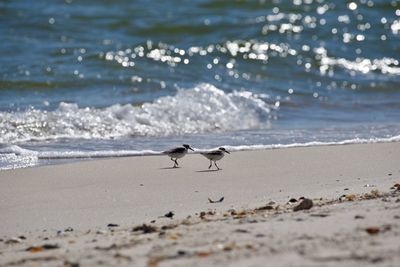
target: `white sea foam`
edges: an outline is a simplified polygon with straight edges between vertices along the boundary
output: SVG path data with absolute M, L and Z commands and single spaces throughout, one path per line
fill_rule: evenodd
M 126 105 L 114 105 L 103 109 L 91 108 L 81 108 L 75 103 L 60 103 L 58 108 L 53 111 L 44 111 L 35 109 L 19 112 L 0 112 L 1 143 L 13 143 L 36 140 L 51 140 L 63 138 L 106 139 L 130 136 L 162 136 L 212 132 L 268 127 L 271 107 L 258 96 L 246 91 L 227 93 L 209 84 L 200 84 L 194 88 L 185 90 L 180 88 L 175 96 L 162 97 L 151 103 L 146 103 L 140 106 Z
M 25 149 L 15 145 L 8 146 L 5 146 L 0 149 L 0 170 L 20 168 L 34 166 L 40 164 L 39 160 L 59 160 L 88 159 L 102 158 L 123 157 L 138 156 L 163 155 L 162 151 L 144 150 L 120 150 L 86 151 L 44 151 L 38 152 Z M 357 138 L 334 142 L 321 142 L 317 141 L 301 143 L 259 145 L 244 145 L 234 146 L 226 145 L 224 146 L 227 150 L 232 152 L 276 149 L 302 147 L 340 145 L 378 143 L 389 142 L 400 142 L 400 135 L 386 138 Z M 206 148 L 200 149 L 196 148 L 194 152 L 189 151 L 189 153 L 194 154 L 200 153 L 211 149 L 215 149 L 219 147 L 212 148 Z
M 0 155 L 3 154 L 3 155 L 5 154 L 24 155 L 29 155 L 33 156 L 37 155 L 37 153 L 36 151 L 28 150 L 16 145 L 0 145 Z
M 260 145 L 255 145 L 233 146 L 223 146 L 230 151 L 239 151 L 262 150 L 272 149 L 289 148 L 302 147 L 321 146 L 341 145 L 358 144 L 363 144 L 395 142 L 400 142 L 400 135 L 391 137 L 385 138 L 364 138 L 366 139 L 361 138 L 347 139 L 342 141 L 330 142 L 323 142 L 317 141 L 301 143 L 280 144 Z
M 39 157 L 38 156 L 38 152 L 22 148 L 16 145 L 0 145 L 0 170 L 12 169 L 25 167 L 34 166 L 38 164 Z

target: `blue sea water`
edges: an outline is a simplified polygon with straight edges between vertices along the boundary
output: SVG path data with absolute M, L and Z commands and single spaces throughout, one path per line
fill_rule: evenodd
M 400 0 L 376 0 L 344 1 L 324 0 L 224 1 L 220 0 L 170 1 L 85 1 L 15 0 L 0 2 L 0 169 L 5 169 L 56 163 L 85 158 L 154 154 L 181 143 L 189 143 L 196 148 L 203 149 L 224 145 L 233 150 L 344 143 L 400 141 Z

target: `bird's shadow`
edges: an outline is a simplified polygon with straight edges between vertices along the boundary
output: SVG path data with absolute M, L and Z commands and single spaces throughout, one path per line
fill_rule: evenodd
M 197 171 L 195 172 L 203 173 L 212 172 L 216 172 L 221 170 L 223 169 L 213 169 L 211 170 L 205 170 Z
M 170 170 L 175 169 L 179 169 L 182 167 L 165 167 L 163 168 L 159 168 L 165 170 L 169 170 L 172 169 Z

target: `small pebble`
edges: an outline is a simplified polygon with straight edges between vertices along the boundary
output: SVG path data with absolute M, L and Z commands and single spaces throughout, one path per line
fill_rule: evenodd
M 380 231 L 381 230 L 377 227 L 369 227 L 365 229 L 366 232 L 371 235 L 375 235 L 379 233 Z
M 5 244 L 14 244 L 21 243 L 22 241 L 21 239 L 17 237 L 12 237 L 14 238 L 11 238 L 5 241 Z
M 132 229 L 132 233 L 133 232 L 141 231 L 146 234 L 149 233 L 157 232 L 159 230 L 156 227 L 144 224 L 143 225 L 137 226 Z
M 164 215 L 165 217 L 170 218 L 172 219 L 175 214 L 171 211 Z
M 69 267 L 78 267 L 81 265 L 77 262 L 73 262 L 65 261 L 64 264 L 64 266 Z
M 187 252 L 183 250 L 178 250 L 177 253 L 179 256 L 182 256 L 187 254 Z
M 304 198 L 300 204 L 299 204 L 293 208 L 293 211 L 307 210 L 312 208 L 313 206 L 313 201 L 310 199 Z
M 249 233 L 249 231 L 245 229 L 237 229 L 233 232 L 240 233 Z
M 270 205 L 268 205 L 254 209 L 257 211 L 269 210 L 273 210 L 274 208 L 274 207 Z
M 202 220 L 206 215 L 206 212 L 202 211 L 202 213 L 201 211 L 199 216 Z M 232 213 L 232 215 L 233 215 L 233 214 Z

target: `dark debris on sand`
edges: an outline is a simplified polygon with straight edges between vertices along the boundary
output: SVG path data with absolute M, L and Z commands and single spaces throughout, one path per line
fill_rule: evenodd
M 165 217 L 170 218 L 172 219 L 175 214 L 171 211 L 167 213 L 163 216 Z
M 140 231 L 145 234 L 157 232 L 158 230 L 158 228 L 157 227 L 145 224 L 139 226 L 137 226 L 132 229 L 132 232 L 136 232 Z
M 223 202 L 224 198 L 225 197 L 222 197 L 218 200 L 213 200 L 210 198 L 208 198 L 208 201 L 211 203 L 219 203 Z
M 312 208 L 313 206 L 313 201 L 311 199 L 303 198 L 303 200 L 299 203 L 301 204 L 299 204 L 293 208 L 293 211 L 297 212 L 298 211 L 303 210 L 307 210 Z
M 56 249 L 61 248 L 56 244 L 43 244 L 45 245 L 37 246 L 36 246 L 29 247 L 25 250 L 33 253 L 39 252 L 43 252 L 41 251 Z

